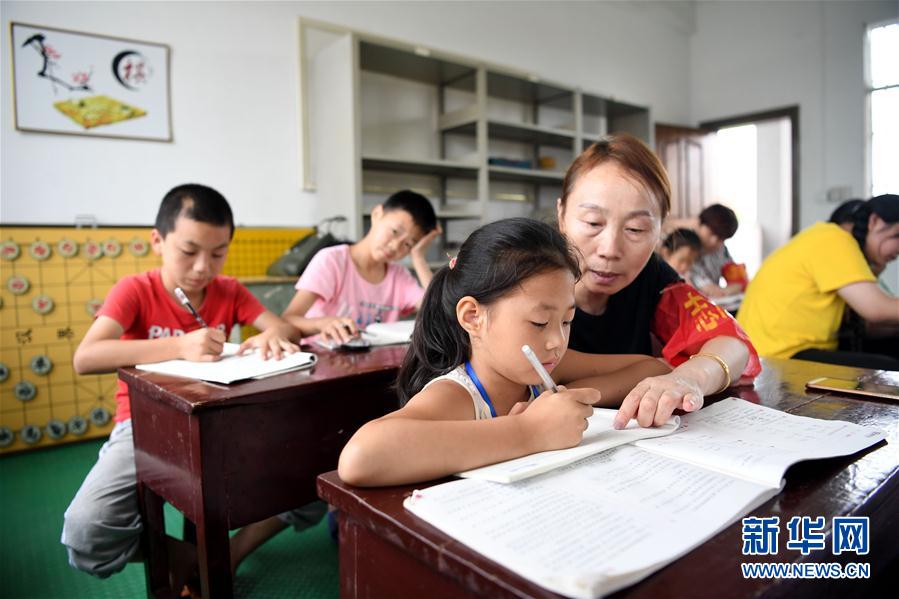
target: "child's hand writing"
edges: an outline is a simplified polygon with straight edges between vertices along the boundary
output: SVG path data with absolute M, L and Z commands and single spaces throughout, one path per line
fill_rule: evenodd
M 660 426 L 666 424 L 675 409 L 681 409 L 688 412 L 699 410 L 703 406 L 704 396 L 698 383 L 673 373 L 659 376 L 649 377 L 640 382 L 624 399 L 614 421 L 614 428 L 623 429 L 631 419 L 636 418 L 639 425 L 643 427 Z
M 179 354 L 182 359 L 199 362 L 205 362 L 216 361 L 220 359 L 226 337 L 223 331 L 216 328 L 210 328 L 204 327 L 186 334 L 178 338 L 179 342 Z
M 338 345 L 349 341 L 354 337 L 358 335 L 358 331 L 356 324 L 352 318 L 344 316 L 328 317 L 320 319 L 320 329 L 321 339 L 325 342 Z
M 259 350 L 259 353 L 264 361 L 271 357 L 277 360 L 281 359 L 283 353 L 291 354 L 299 351 L 299 347 L 290 341 L 288 337 L 281 331 L 276 328 L 271 328 L 244 341 L 240 346 L 237 353 L 241 356 L 245 351 L 255 348 Z
M 533 433 L 532 437 L 537 445 L 534 451 L 543 451 L 567 448 L 575 446 L 580 442 L 587 427 L 587 418 L 593 415 L 593 404 L 601 400 L 601 395 L 596 389 L 586 388 L 569 390 L 562 386 L 558 386 L 559 393 L 548 391 L 542 394 L 525 410 L 519 413 Z

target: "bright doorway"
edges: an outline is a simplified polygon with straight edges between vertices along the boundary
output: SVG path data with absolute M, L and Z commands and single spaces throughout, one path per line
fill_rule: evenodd
M 765 257 L 790 239 L 794 220 L 792 190 L 791 122 L 787 116 L 721 127 L 711 136 L 708 173 L 710 193 L 708 203 L 720 203 L 728 206 L 736 212 L 740 225 L 736 235 L 726 244 L 737 261 L 745 263 L 750 277 L 754 276 Z
M 655 128 L 657 152 L 668 172 L 672 188 L 672 211 L 666 226 L 666 231 L 681 226 L 698 226 L 697 216 L 704 207 L 717 203 L 730 207 L 737 215 L 740 225 L 736 236 L 727 242 L 728 249 L 737 262 L 745 263 L 750 277 L 756 273 L 765 257 L 788 241 L 798 230 L 798 142 L 798 106 L 739 116 L 701 124 L 699 129 L 658 123 Z

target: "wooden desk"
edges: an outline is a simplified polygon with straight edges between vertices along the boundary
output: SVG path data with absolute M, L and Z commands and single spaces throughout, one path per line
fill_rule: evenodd
M 805 394 L 804 383 L 815 376 L 863 377 L 899 385 L 899 373 L 876 372 L 795 360 L 763 360 L 763 370 L 754 387 L 732 390 L 733 395 L 758 404 L 809 417 L 847 420 L 886 431 L 889 440 L 853 456 L 800 463 L 789 470 L 785 490 L 752 513 L 759 516 L 780 515 L 781 529 L 780 555 L 763 558 L 742 556 L 742 523 L 735 523 L 699 547 L 639 583 L 612 596 L 634 598 L 683 597 L 773 597 L 820 594 L 825 588 L 828 596 L 874 596 L 886 588 L 883 577 L 895 572 L 899 555 L 899 471 L 899 404 L 822 394 Z M 403 510 L 402 501 L 412 490 L 430 484 L 371 489 L 360 489 L 344 485 L 333 471 L 318 477 L 319 496 L 340 509 L 340 558 L 341 598 L 424 597 L 431 599 L 470 597 L 554 597 L 558 596 L 499 566 Z M 793 516 L 825 516 L 829 535 L 832 516 L 870 516 L 870 555 L 844 554 L 833 556 L 829 550 L 813 552 L 806 556 L 785 549 L 787 521 Z M 876 580 L 743 580 L 739 565 L 743 561 L 867 562 Z
M 225 386 L 124 368 L 118 371 L 130 390 L 138 491 L 143 519 L 148 595 L 169 596 L 163 501 L 168 501 L 196 525 L 200 576 L 204 597 L 230 597 L 232 592 L 228 531 L 300 506 L 316 499 L 315 476 L 336 467 L 340 450 L 359 426 L 398 407 L 393 385 L 406 348 L 394 346 L 358 353 L 321 352 L 316 367 L 260 380 Z

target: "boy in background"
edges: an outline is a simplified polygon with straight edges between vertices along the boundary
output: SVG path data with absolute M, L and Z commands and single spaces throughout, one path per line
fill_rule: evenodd
M 152 249 L 163 258 L 161 268 L 122 278 L 111 290 L 72 359 L 77 374 L 111 373 L 118 367 L 175 359 L 203 362 L 219 360 L 227 334 L 235 324 L 250 324 L 263 332 L 242 342 L 240 352 L 254 348 L 266 359 L 299 350 L 290 339 L 298 332 L 262 305 L 237 279 L 220 275 L 234 231 L 233 216 L 226 199 L 212 188 L 189 183 L 170 190 L 162 201 L 151 236 Z M 139 514 L 128 386 L 118 380 L 115 425 L 97 460 L 65 513 L 61 541 L 67 548 L 71 566 L 102 578 L 120 571 L 137 554 L 142 526 Z M 232 571 L 253 548 L 287 525 L 276 517 L 244 527 L 231 542 Z M 173 589 L 180 590 L 197 565 L 193 547 L 170 538 L 169 543 Z M 203 327 L 174 296 L 174 289 L 180 286 L 207 325 Z
M 372 210 L 370 229 L 363 239 L 353 245 L 341 245 L 319 250 L 296 284 L 296 294 L 282 315 L 285 320 L 300 330 L 304 338 L 321 333 L 322 342 L 336 344 L 345 343 L 371 322 L 392 322 L 418 309 L 432 273 L 426 259 L 427 248 L 440 231 L 433 208 L 427 198 L 413 191 L 403 190 L 392 195 L 382 204 Z M 395 263 L 410 254 L 420 285 L 402 265 Z
M 667 235 L 658 251 L 662 257 L 682 278 L 687 279 L 690 271 L 702 252 L 702 243 L 697 233 L 691 229 L 685 228 L 678 228 Z
M 733 237 L 738 229 L 738 220 L 733 210 L 721 204 L 713 204 L 702 210 L 699 215 L 699 226 L 697 232 L 702 242 L 702 251 L 692 268 L 690 274 L 691 284 L 711 299 L 742 293 L 747 283 L 744 270 L 736 278 L 725 274 L 725 268 L 735 263 L 725 246 L 725 241 Z M 723 275 L 728 282 L 723 288 L 719 282 Z

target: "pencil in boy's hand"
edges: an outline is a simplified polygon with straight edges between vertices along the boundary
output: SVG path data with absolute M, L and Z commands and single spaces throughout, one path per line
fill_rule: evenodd
M 522 345 L 522 351 L 542 380 L 546 390 L 550 390 L 554 393 L 558 393 L 558 388 L 529 345 Z
M 202 318 L 193 306 L 186 295 L 180 287 L 176 287 L 174 290 L 175 295 L 179 300 L 188 310 L 193 316 L 201 327 L 208 328 L 207 323 Z

